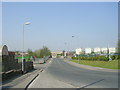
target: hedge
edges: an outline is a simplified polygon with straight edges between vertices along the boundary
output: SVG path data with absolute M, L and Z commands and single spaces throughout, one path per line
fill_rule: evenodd
M 98 56 L 86 57 L 80 56 L 78 57 L 72 57 L 72 59 L 78 59 L 79 58 L 81 60 L 86 60 L 99 61 L 108 61 L 110 59 L 106 56 Z M 117 54 L 116 56 L 114 55 L 109 57 L 113 58 L 111 59 L 113 60 L 118 59 L 118 58 Z

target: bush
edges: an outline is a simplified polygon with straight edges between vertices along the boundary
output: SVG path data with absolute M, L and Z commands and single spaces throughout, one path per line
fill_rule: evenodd
M 116 56 L 114 55 L 109 57 L 113 58 L 111 59 L 114 60 L 116 59 Z
M 93 56 L 89 57 L 91 56 L 88 57 L 80 56 L 79 59 L 82 60 L 86 60 L 97 61 L 108 61 L 109 60 L 108 57 L 104 56 Z M 78 58 L 79 57 L 72 57 L 72 59 L 78 59 Z
M 102 61 L 108 61 L 109 60 L 108 57 L 104 56 L 99 56 L 99 60 Z
M 72 57 L 72 59 L 76 59 L 77 61 L 78 57 Z

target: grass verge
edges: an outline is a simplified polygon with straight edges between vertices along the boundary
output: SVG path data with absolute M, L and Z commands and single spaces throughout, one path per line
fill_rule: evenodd
M 118 66 L 118 60 L 106 61 L 93 61 L 83 60 L 77 61 L 79 60 L 70 60 L 70 61 L 82 64 L 91 66 L 104 68 L 113 69 L 120 69 Z

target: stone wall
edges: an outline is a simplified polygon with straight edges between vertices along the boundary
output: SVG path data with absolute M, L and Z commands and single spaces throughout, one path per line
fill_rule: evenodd
M 15 52 L 11 51 L 7 51 L 7 46 L 1 46 L 0 49 L 1 53 L 0 51 L 0 63 L 1 73 L 0 74 L 2 74 L 2 79 L 4 79 L 10 76 L 12 76 L 17 73 L 20 72 L 21 74 L 22 67 L 22 63 L 17 61 L 19 60 L 17 59 L 15 59 Z M 26 72 L 32 70 L 33 68 L 33 62 L 32 61 L 29 61 L 25 62 L 25 70 Z

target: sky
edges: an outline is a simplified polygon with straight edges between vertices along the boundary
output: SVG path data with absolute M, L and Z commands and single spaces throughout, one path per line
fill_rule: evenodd
M 109 46 L 110 47 L 116 47 L 118 38 L 118 3 L 116 2 L 3 2 L 2 7 L 2 43 L 3 45 L 7 45 L 9 50 L 12 51 L 18 50 L 22 51 L 22 38 L 23 30 L 22 26 L 24 23 L 29 21 L 32 24 L 28 25 L 25 25 L 24 28 L 25 37 L 24 38 L 24 44 L 25 50 L 32 49 L 33 51 L 42 48 L 43 46 L 47 46 L 51 51 L 60 51 L 64 50 L 69 51 L 74 50 L 77 48 L 94 48 L 99 47 L 101 48 Z

